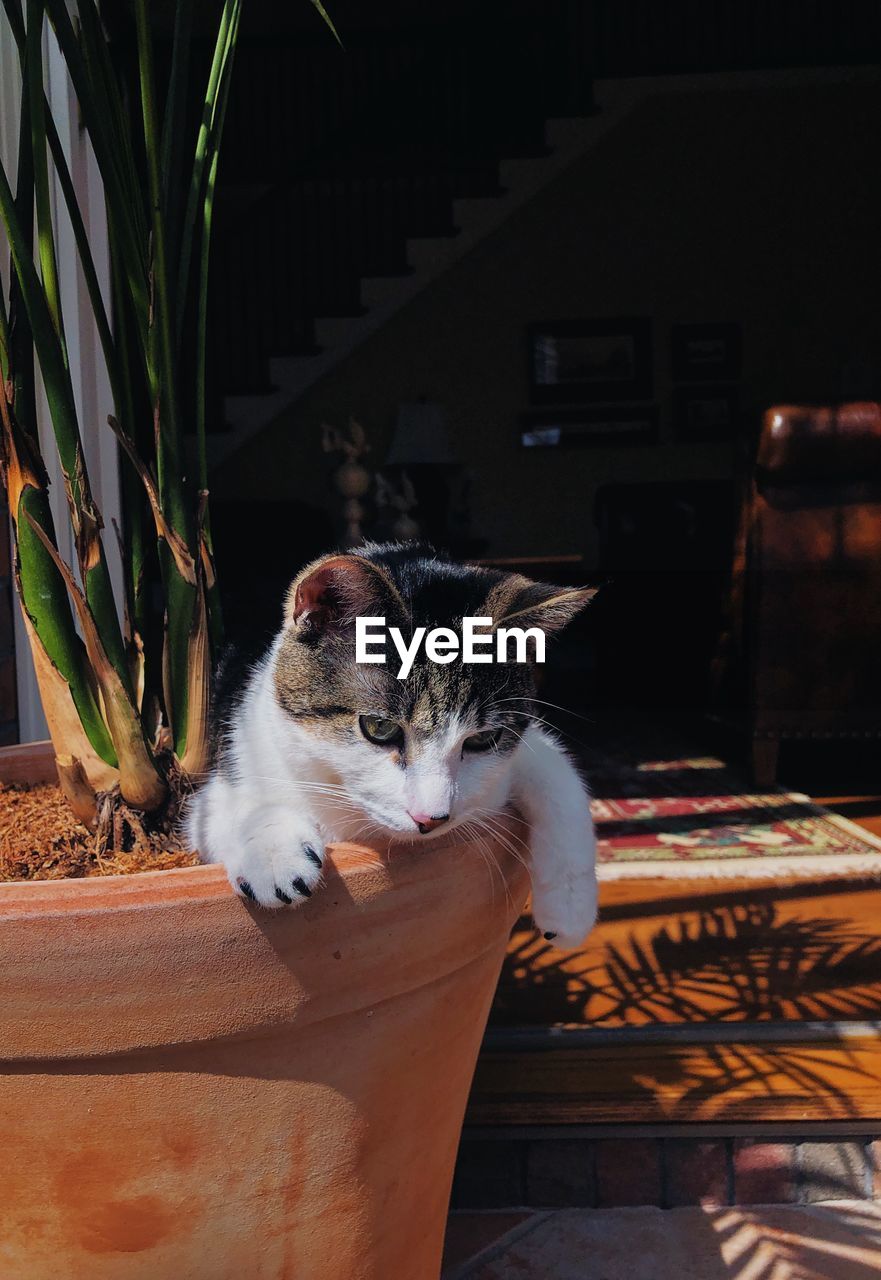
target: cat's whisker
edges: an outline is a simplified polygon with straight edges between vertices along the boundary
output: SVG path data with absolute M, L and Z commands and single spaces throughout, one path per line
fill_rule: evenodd
M 505 877 L 499 862 L 494 853 L 491 842 L 489 846 L 479 833 L 481 829 L 480 823 L 476 821 L 471 838 L 477 842 L 487 861 L 497 872 L 506 896 L 506 900 L 513 910 L 513 900 Z
M 543 725 L 551 731 L 556 734 L 565 732 L 546 719 L 542 717 L 523 710 L 518 710 L 515 714 L 523 719 L 535 724 Z M 491 715 L 492 710 L 501 701 L 513 701 L 522 699 L 507 698 L 502 700 L 497 699 L 481 708 L 487 718 Z M 523 737 L 513 725 L 505 723 L 503 727 L 523 741 Z M 532 701 L 524 697 L 523 701 Z
M 513 849 L 507 848 L 506 851 L 516 861 L 522 865 L 529 875 L 530 870 L 526 862 Z M 499 873 L 505 887 L 509 899 L 513 906 L 513 902 L 510 897 L 510 893 L 506 879 L 502 873 L 497 857 L 493 853 L 493 859 L 499 869 Z M 502 843 L 497 841 L 497 837 L 495 833 L 489 832 L 490 841 Z M 506 846 L 502 845 L 503 849 Z
M 550 721 L 538 715 L 534 715 L 526 712 L 520 712 L 522 716 L 533 724 L 542 725 L 555 735 L 562 735 L 566 732 L 560 729 Z
M 542 726 L 555 741 L 561 741 L 566 745 L 590 749 L 590 745 L 584 738 L 576 736 L 571 730 L 563 729 L 543 717 L 522 712 L 523 717 L 535 726 Z
M 472 808 L 474 812 L 482 814 L 499 824 L 500 829 L 507 831 L 507 829 L 504 825 L 504 820 L 508 811 L 501 809 L 477 805 L 473 805 Z M 528 843 L 525 838 L 512 831 L 510 835 L 520 840 L 525 844 Z
M 493 842 L 496 838 L 496 833 L 490 830 L 480 818 L 473 818 L 471 822 L 471 835 L 479 840 L 481 845 L 487 852 L 488 858 L 492 858 L 492 862 L 497 871 L 506 892 L 508 892 L 507 883 L 497 859 L 493 852 Z M 484 832 L 489 841 L 489 844 L 481 833 Z
M 476 806 L 474 812 L 485 814 L 483 821 L 494 828 L 498 833 L 500 840 L 515 841 L 528 853 L 529 849 L 529 843 L 528 839 L 504 826 L 498 811 L 486 809 Z
M 289 783 L 294 783 L 307 787 L 315 786 L 332 789 L 345 790 L 345 786 L 341 783 L 337 784 L 326 781 L 320 781 L 308 778 L 299 778 L 289 775 L 281 777 L 275 775 L 255 774 L 249 775 L 258 779 L 272 782 L 281 781 Z
M 524 735 L 520 733 L 516 730 L 509 726 L 507 726 L 508 730 L 516 736 L 520 743 L 526 747 L 532 754 L 535 754 L 535 750 L 532 744 L 526 739 Z
M 490 881 L 492 897 L 491 902 L 495 901 L 495 880 L 493 874 L 494 867 L 501 877 L 501 870 L 490 857 L 484 843 L 480 838 L 471 822 L 462 824 L 462 830 L 466 832 L 480 854 L 486 866 Z
M 277 777 L 269 775 L 253 774 L 249 776 L 257 780 L 290 787 L 319 791 L 329 794 L 335 794 L 346 796 L 350 794 L 349 789 L 340 784 L 319 783 L 301 779 Z
M 530 702 L 536 705 L 548 707 L 552 709 L 561 711 L 570 716 L 583 720 L 587 723 L 594 725 L 597 724 L 595 720 L 561 705 L 534 696 L 522 695 L 514 695 L 503 698 L 497 698 L 493 701 L 500 702 L 521 701 Z
M 530 870 L 529 864 L 513 844 L 508 841 L 508 833 L 493 826 L 486 819 L 480 820 L 482 828 L 492 839 L 496 840 L 508 853 L 528 871 Z
M 485 843 L 480 837 L 476 821 L 469 820 L 462 824 L 462 830 L 467 835 L 468 839 L 474 843 L 482 857 L 487 868 L 494 891 L 494 887 L 493 868 L 488 856 Z
M 358 805 L 342 787 L 338 788 L 321 784 L 305 782 L 300 780 L 292 779 L 277 778 L 264 775 L 253 775 L 256 779 L 286 788 L 294 793 L 303 792 L 308 792 L 310 801 L 318 803 L 323 799 L 331 802 L 354 813 L 363 813 L 363 809 Z

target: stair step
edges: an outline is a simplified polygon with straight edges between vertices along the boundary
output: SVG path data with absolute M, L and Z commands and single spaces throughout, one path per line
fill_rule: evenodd
M 545 126 L 547 142 L 555 151 L 579 144 L 594 117 L 597 112 L 589 116 L 569 117 L 555 117 L 547 120 Z
M 496 211 L 499 197 L 466 197 L 453 200 L 453 222 L 457 226 L 469 225 L 482 222 L 485 217 L 490 216 Z
M 449 237 L 426 237 L 424 238 L 409 238 L 406 243 L 406 253 L 408 262 L 414 271 L 419 272 L 433 269 L 447 260 L 451 252 L 451 246 L 455 242 Z
M 224 399 L 224 416 L 228 430 L 225 434 L 234 441 L 238 440 L 242 430 L 246 430 L 256 415 L 269 415 L 266 419 L 289 403 L 292 391 L 300 385 L 304 377 L 315 363 L 315 354 L 269 358 L 269 371 L 273 386 L 270 392 L 262 394 L 253 393 L 228 395 Z M 209 453 L 216 459 L 225 455 L 227 440 L 222 438 L 209 441 Z
M 318 350 L 310 354 L 302 355 L 271 357 L 269 361 L 269 370 L 276 388 L 286 387 L 296 380 L 302 371 L 311 367 L 315 355 L 320 354 Z
M 862 1121 L 881 1114 L 881 1033 L 877 1021 L 770 1022 L 632 1026 L 621 1028 L 490 1028 L 476 1070 L 466 1120 L 471 1125 L 600 1124 L 713 1121 L 726 1116 L 742 1122 Z
M 380 307 L 394 300 L 399 296 L 401 285 L 401 274 L 396 275 L 389 275 L 364 277 L 361 282 L 361 297 L 364 307 L 369 310 L 375 307 Z
M 353 326 L 357 324 L 361 317 L 351 315 L 349 316 L 339 316 L 319 317 L 315 318 L 315 334 L 318 345 L 323 348 L 331 348 L 340 344 L 350 332 Z
M 508 158 L 501 161 L 499 170 L 501 186 L 506 189 L 515 188 L 523 184 L 533 185 L 540 181 L 547 165 L 547 157 L 539 159 L 529 158 Z

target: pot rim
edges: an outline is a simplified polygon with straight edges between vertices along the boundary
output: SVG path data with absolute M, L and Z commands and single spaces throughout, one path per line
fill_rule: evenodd
M 496 875 L 472 851 L 473 841 L 455 830 L 424 845 L 391 846 L 387 854 L 353 843 L 330 848 L 321 892 L 293 910 L 266 911 L 236 896 L 222 867 L 207 865 L 129 874 L 0 884 L 0 1060 L 7 1063 L 76 1060 L 83 1063 L 150 1050 L 175 1053 L 180 1046 L 280 1034 L 340 1016 L 367 1016 L 378 1003 L 401 998 L 475 962 L 508 934 L 527 895 L 527 868 L 503 836 L 494 840 Z M 505 817 L 505 828 L 518 832 L 519 819 Z

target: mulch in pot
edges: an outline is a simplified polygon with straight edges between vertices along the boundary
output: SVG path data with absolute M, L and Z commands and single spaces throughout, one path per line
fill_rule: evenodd
M 145 832 L 125 823 L 120 849 L 108 849 L 106 840 L 91 832 L 73 815 L 59 787 L 53 783 L 28 785 L 0 785 L 0 881 L 44 880 L 102 875 L 114 875 L 198 865 L 198 855 L 186 849 L 174 834 Z

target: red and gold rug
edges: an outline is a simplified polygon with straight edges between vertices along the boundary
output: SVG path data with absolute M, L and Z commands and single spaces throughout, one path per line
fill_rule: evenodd
M 881 875 L 881 841 L 855 824 L 816 805 L 805 795 L 783 792 L 747 793 L 721 760 L 710 757 L 638 763 L 629 768 L 613 769 L 594 784 L 593 812 L 597 827 L 599 878 L 604 881 L 631 878 L 748 877 L 761 878 L 866 875 Z

